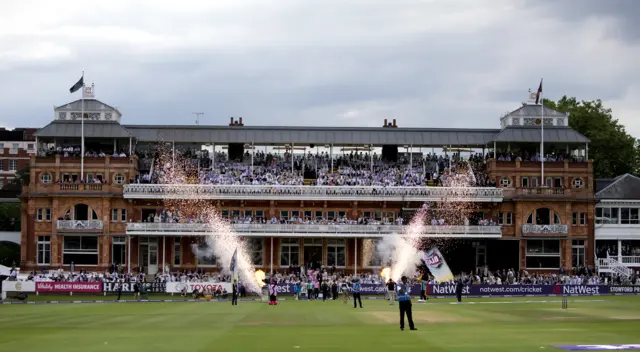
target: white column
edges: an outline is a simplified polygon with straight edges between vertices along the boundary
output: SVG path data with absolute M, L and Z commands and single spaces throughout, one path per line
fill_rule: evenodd
M 585 158 L 587 162 L 589 157 L 588 154 L 589 149 L 588 147 L 588 143 L 586 143 L 585 150 Z
M 622 263 L 622 241 L 620 240 L 618 240 L 618 247 L 617 258 L 618 262 Z
M 410 159 L 409 157 L 410 165 L 410 172 L 412 172 L 412 145 L 410 145 L 409 154 L 410 152 Z
M 127 266 L 128 274 L 131 274 L 131 236 L 127 236 L 128 238 L 128 243 L 127 248 L 128 254 Z
M 175 164 L 175 141 L 173 141 L 172 144 L 172 168 L 174 167 L 173 164 Z
M 497 144 L 495 140 L 494 143 L 494 149 L 493 158 L 496 159 L 497 159 L 496 154 L 497 148 Z
M 166 245 L 165 238 L 167 237 L 163 236 L 162 247 L 162 271 L 164 275 L 165 273 L 165 260 L 166 252 L 165 243 Z
M 354 275 L 357 275 L 357 267 L 358 257 L 357 238 L 354 239 L 355 244 L 355 248 L 354 253 L 355 253 L 354 260 Z
M 132 154 L 132 139 L 130 136 L 129 141 L 129 156 L 133 155 Z
M 270 276 L 273 275 L 273 237 L 271 237 L 270 256 Z
M 117 142 L 115 138 L 113 141 L 113 152 L 114 154 L 117 153 Z
M 252 148 L 251 153 L 251 172 L 253 172 L 254 160 L 254 152 L 255 150 L 254 143 L 252 143 L 251 148 Z
M 330 147 L 330 161 L 331 169 L 331 173 L 333 173 L 333 144 L 331 144 Z
M 293 174 L 294 170 L 294 143 L 292 143 L 291 146 L 291 171 Z
M 371 173 L 373 173 L 374 169 L 373 152 L 373 146 L 371 145 L 369 146 L 370 150 L 369 152 L 370 156 L 370 165 Z

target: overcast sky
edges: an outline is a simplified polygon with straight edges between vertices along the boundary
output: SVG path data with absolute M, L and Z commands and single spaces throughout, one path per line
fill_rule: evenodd
M 243 116 L 245 124 L 256 125 L 380 126 L 384 118 L 396 118 L 400 127 L 477 127 L 498 128 L 499 116 L 526 101 L 528 88 L 535 89 L 544 76 L 546 98 L 557 99 L 566 94 L 587 100 L 601 98 L 633 135 L 640 138 L 640 23 L 635 20 L 640 12 L 640 0 L 434 0 L 430 1 L 380 0 L 315 0 L 149 1 L 114 0 L 99 2 L 75 1 L 3 1 L 0 5 L 0 127 L 41 127 L 53 120 L 53 105 L 62 105 L 80 96 L 68 92 L 84 69 L 87 83 L 95 82 L 97 99 L 121 109 L 124 124 L 194 124 L 193 112 L 205 112 L 201 124 L 227 124 L 230 116 Z

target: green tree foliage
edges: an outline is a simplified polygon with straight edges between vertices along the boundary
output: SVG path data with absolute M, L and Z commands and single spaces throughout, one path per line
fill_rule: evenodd
M 20 231 L 20 203 L 0 203 L 0 231 Z
M 605 108 L 601 100 L 589 101 L 579 101 L 574 97 L 564 96 L 556 102 L 545 99 L 544 104 L 550 108 L 570 114 L 569 119 L 570 127 L 581 133 L 592 141 L 589 144 L 589 158 L 594 161 L 594 173 L 596 178 L 612 178 L 627 173 L 638 174 L 640 166 L 640 146 L 637 139 L 628 134 L 623 126 L 613 117 L 611 109 Z
M 12 267 L 13 265 L 17 265 L 20 261 L 20 245 L 12 242 L 4 241 L 0 241 L 0 264 L 8 267 Z

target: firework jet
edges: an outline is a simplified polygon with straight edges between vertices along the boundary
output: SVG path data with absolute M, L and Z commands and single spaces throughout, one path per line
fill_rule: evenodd
M 163 200 L 165 207 L 173 213 L 179 215 L 179 222 L 196 222 L 206 224 L 208 235 L 203 238 L 205 246 L 194 242 L 191 249 L 200 259 L 207 257 L 214 257 L 222 263 L 221 268 L 222 273 L 231 274 L 229 266 L 234 252 L 238 248 L 238 272 L 241 282 L 249 292 L 261 293 L 263 283 L 259 283 L 255 276 L 255 269 L 244 243 L 239 236 L 235 233 L 227 220 L 222 218 L 219 211 L 212 202 L 200 198 L 195 189 L 193 195 L 187 195 L 179 199 L 175 199 L 167 194 Z M 156 165 L 160 165 L 158 182 L 164 184 L 195 184 L 199 183 L 198 167 L 189 160 L 184 160 L 176 155 L 175 158 L 170 150 L 165 149 L 162 144 L 158 148 L 159 154 Z
M 388 236 L 384 236 L 377 246 L 377 251 L 383 263 L 391 263 L 391 270 L 383 275 L 388 281 L 388 277 L 398 282 L 403 275 L 413 276 L 416 272 L 416 267 L 421 264 L 422 252 L 417 249 L 420 243 L 420 236 L 424 231 L 424 226 L 427 209 L 424 207 L 416 213 L 404 234 L 396 234 Z
M 414 215 L 403 234 L 395 234 L 388 236 L 384 236 L 377 246 L 376 250 L 384 265 L 391 264 L 390 273 L 384 271 L 389 268 L 385 268 L 381 274 L 387 281 L 389 275 L 396 282 L 400 280 L 403 275 L 410 276 L 415 276 L 417 269 L 422 263 L 423 252 L 419 249 L 425 240 L 423 236 L 430 215 L 445 219 L 445 225 L 463 225 L 474 205 L 470 203 L 460 202 L 452 202 L 442 199 L 433 210 L 426 204 Z M 446 186 L 459 188 L 472 187 L 477 183 L 471 164 L 467 163 L 463 172 L 454 172 L 446 179 Z M 453 240 L 438 238 L 425 238 L 429 245 L 444 246 Z

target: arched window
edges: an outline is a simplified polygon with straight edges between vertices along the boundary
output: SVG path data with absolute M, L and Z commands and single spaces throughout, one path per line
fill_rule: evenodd
M 548 208 L 539 208 L 528 215 L 526 223 L 529 224 L 547 225 L 554 224 L 562 224 L 561 219 L 558 213 Z

